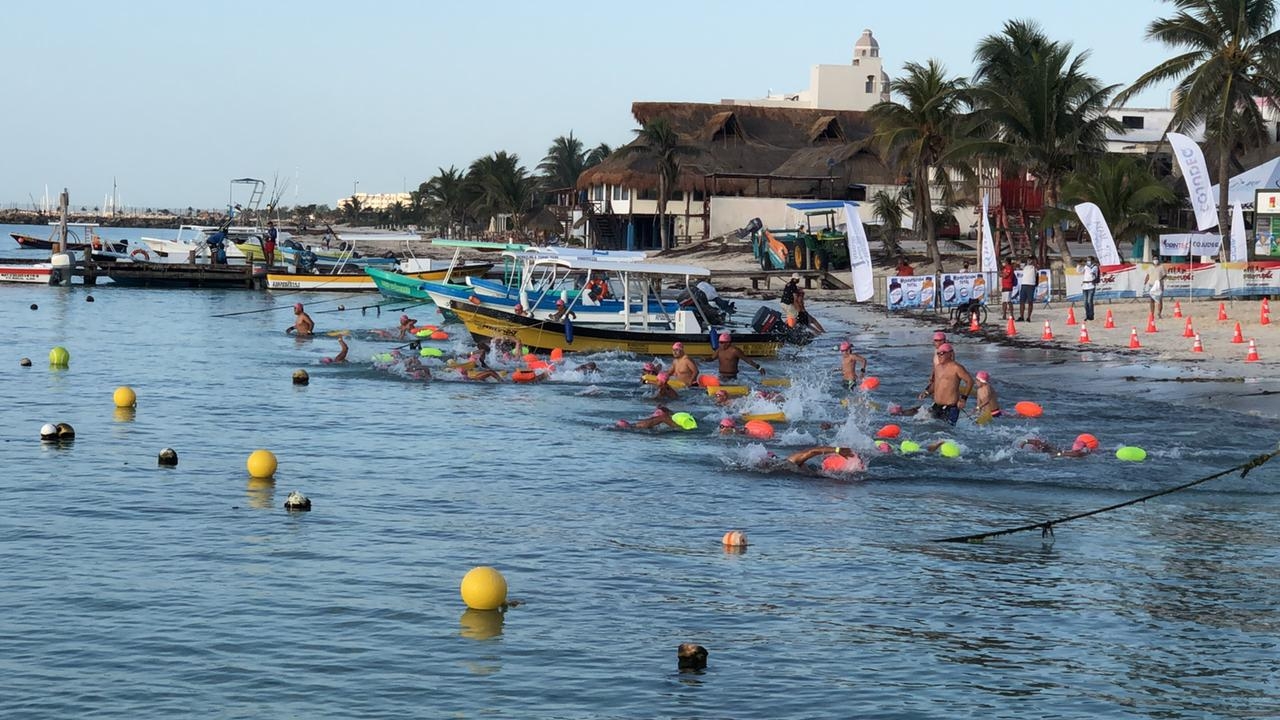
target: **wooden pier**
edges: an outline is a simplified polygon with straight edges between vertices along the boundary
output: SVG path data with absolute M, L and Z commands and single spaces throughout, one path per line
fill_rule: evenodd
M 82 264 L 85 285 L 95 285 L 99 277 L 109 277 L 116 285 L 136 287 L 203 288 L 230 288 L 261 289 L 265 287 L 266 269 L 265 265 L 247 264 L 242 266 L 174 263 L 118 262 L 98 262 L 90 260 Z

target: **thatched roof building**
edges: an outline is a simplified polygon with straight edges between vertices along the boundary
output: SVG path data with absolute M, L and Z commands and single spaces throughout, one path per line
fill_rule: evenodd
M 677 189 L 715 195 L 735 195 L 765 197 L 803 197 L 860 199 L 862 186 L 898 184 L 899 180 L 870 147 L 871 123 L 865 112 L 702 103 L 635 102 L 632 107 L 633 116 L 641 126 L 662 117 L 688 146 L 698 149 L 697 155 L 683 158 Z M 658 182 L 655 162 L 641 153 L 616 152 L 602 163 L 584 172 L 577 181 L 580 190 L 602 185 L 626 187 L 642 191 L 656 189 Z

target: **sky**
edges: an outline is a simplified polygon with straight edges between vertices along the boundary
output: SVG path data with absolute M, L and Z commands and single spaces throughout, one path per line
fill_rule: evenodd
M 811 65 L 850 63 L 853 44 L 865 28 L 872 28 L 891 78 L 899 75 L 904 62 L 939 58 L 953 74 L 971 75 L 973 47 L 1012 18 L 1036 20 L 1054 38 L 1092 52 L 1086 68 L 1106 84 L 1126 84 L 1173 53 L 1143 38 L 1149 21 L 1171 12 L 1160 0 L 1082 0 L 1034 5 L 986 0 L 886 2 L 741 0 L 647 1 L 642 3 L 444 2 L 385 0 L 367 3 L 308 1 L 123 0 L 113 3 L 66 0 L 55 4 L 17 3 L 7 6 L 5 108 L 0 114 L 0 207 L 28 207 L 68 187 L 73 206 L 100 206 L 116 184 L 124 207 L 215 208 L 227 205 L 231 178 L 255 177 L 278 189 L 281 205 L 332 204 L 355 191 L 373 193 L 412 190 L 443 167 L 467 167 L 475 158 L 500 150 L 516 153 L 532 171 L 555 137 L 572 132 L 588 146 L 625 144 L 634 136 L 633 101 L 717 102 L 723 98 L 751 98 L 806 89 Z M 1139 95 L 1131 105 L 1166 107 L 1169 86 Z

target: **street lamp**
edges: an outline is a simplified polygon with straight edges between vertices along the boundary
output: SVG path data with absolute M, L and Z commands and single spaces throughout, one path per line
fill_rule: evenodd
M 353 180 L 353 194 L 352 192 L 353 198 L 357 193 L 357 189 L 359 182 L 358 180 Z

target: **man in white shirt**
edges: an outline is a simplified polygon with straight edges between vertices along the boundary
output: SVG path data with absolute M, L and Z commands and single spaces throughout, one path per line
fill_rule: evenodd
M 1163 305 L 1163 294 L 1166 271 L 1159 256 L 1153 258 L 1153 266 L 1144 278 L 1144 284 L 1150 282 L 1148 293 L 1149 297 L 1150 313 L 1158 317 L 1162 317 Z
M 1082 277 L 1082 288 L 1086 322 L 1094 321 L 1094 302 L 1097 283 L 1100 278 L 1100 270 L 1097 259 L 1091 256 L 1085 260 L 1081 271 Z
M 1028 256 L 1017 273 L 1019 285 L 1019 315 L 1016 321 L 1023 322 L 1031 322 L 1035 300 L 1035 291 L 1038 280 L 1038 269 L 1032 257 Z

